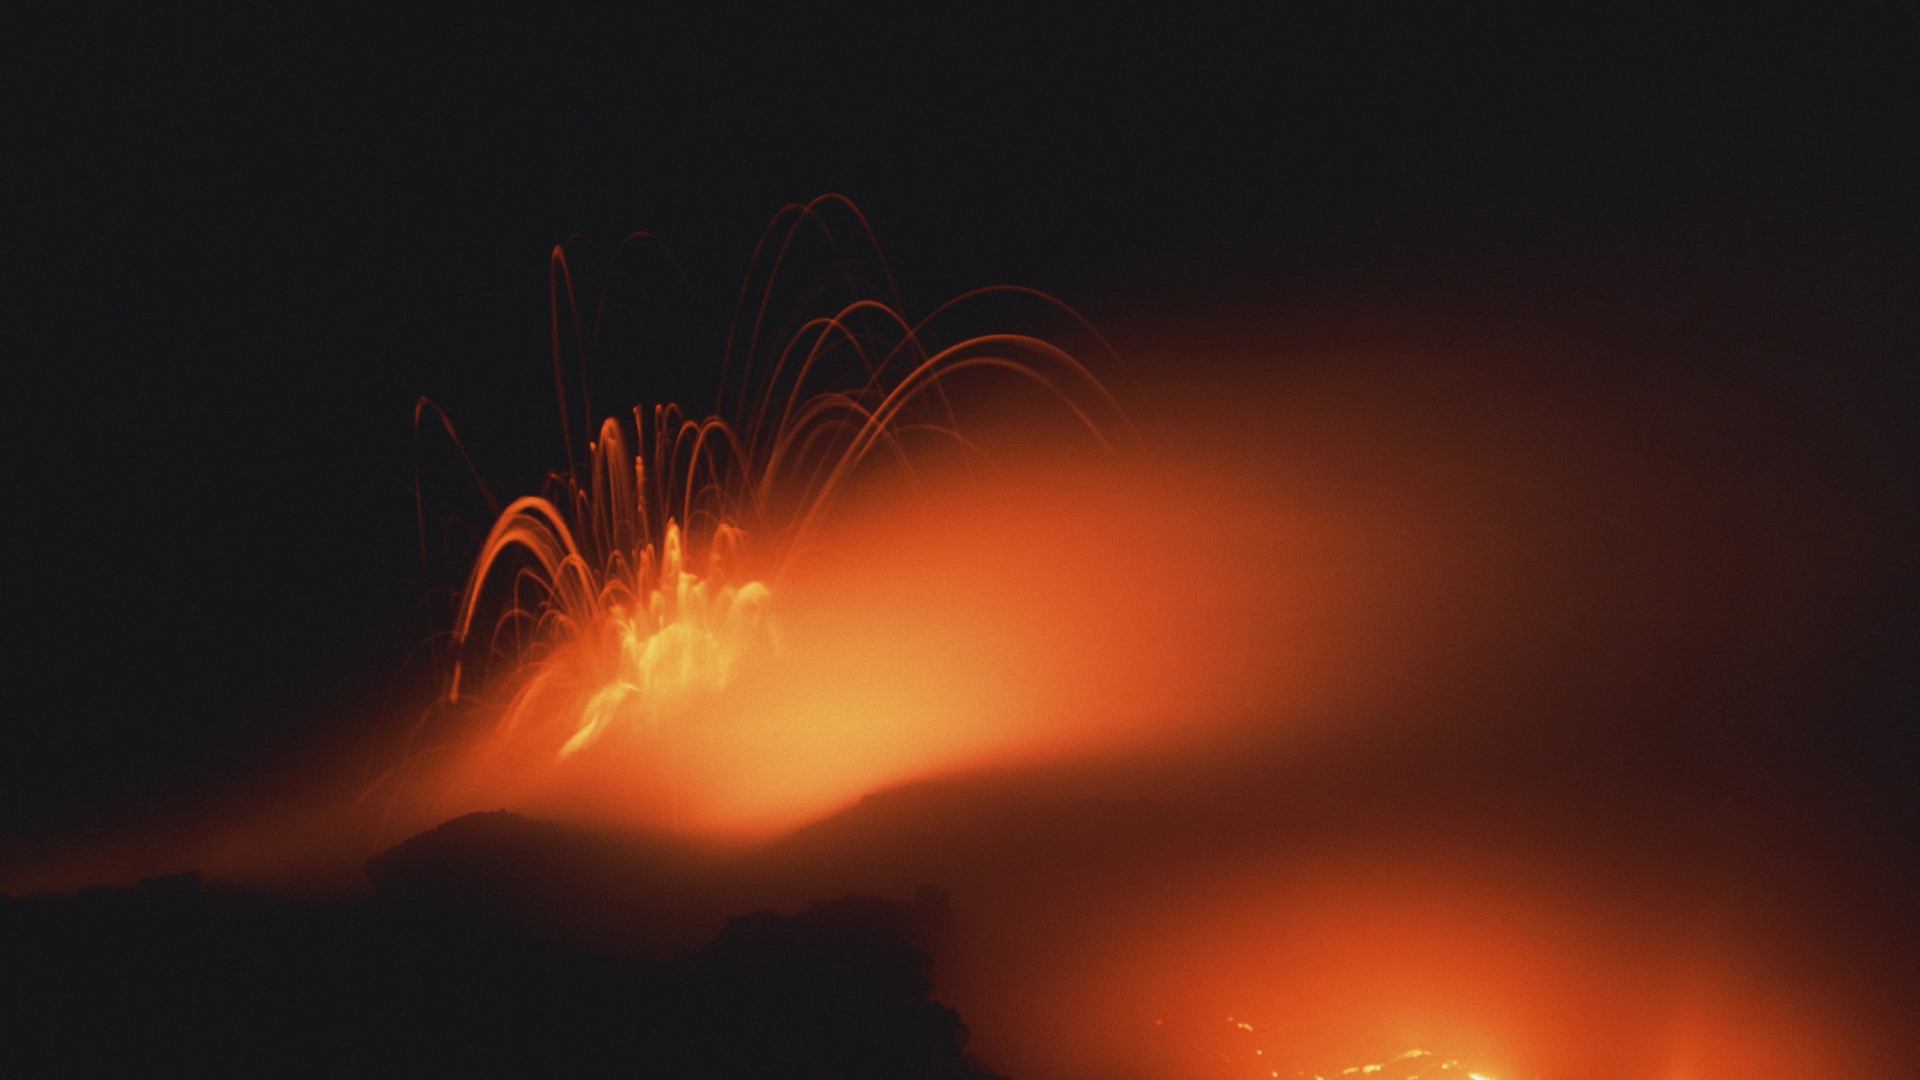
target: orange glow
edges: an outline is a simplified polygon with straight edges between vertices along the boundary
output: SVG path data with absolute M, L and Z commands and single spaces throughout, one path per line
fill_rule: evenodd
M 1870 1074 L 1869 1061 L 1846 1036 L 1846 1018 L 1759 967 L 1693 946 L 1666 912 L 1595 904 L 1560 870 L 1540 866 L 1499 868 L 1482 860 L 1401 854 L 1377 861 L 1350 858 L 1218 875 L 1106 899 L 1085 896 L 1068 924 L 1076 927 L 1053 947 L 1046 975 L 1017 977 L 1015 1001 L 983 1001 L 974 1011 L 1014 1073 L 1086 1077 L 1131 1073 L 1173 1079 L 1364 1076 L 1504 1080 L 1603 1080 L 1611 1078 L 1847 1077 Z
M 1139 466 L 1053 464 L 1045 476 L 1013 476 L 888 509 L 872 508 L 819 532 L 823 555 L 782 575 L 765 593 L 773 625 L 756 627 L 767 647 L 726 681 L 648 701 L 645 721 L 575 728 L 535 741 L 531 721 L 503 724 L 462 753 L 443 813 L 496 805 L 721 836 L 764 835 L 822 816 L 875 790 L 922 777 L 985 767 L 1134 753 L 1151 745 L 1192 745 L 1246 723 L 1248 701 L 1298 701 L 1302 731 L 1312 726 L 1312 702 L 1354 665 L 1375 662 L 1364 646 L 1337 657 L 1318 616 L 1357 617 L 1376 587 L 1357 580 L 1356 553 L 1406 547 L 1407 539 L 1366 538 L 1366 518 L 1304 504 L 1278 520 L 1254 511 L 1222 511 L 1240 500 L 1235 487 Z M 590 703 L 607 694 L 590 653 L 562 649 L 549 655 L 509 709 L 535 715 L 551 700 Z M 1260 551 L 1283 541 L 1307 564 L 1262 565 Z M 1280 588 L 1318 612 L 1275 607 L 1269 599 Z
M 1741 758 L 1783 715 L 1776 694 L 1826 649 L 1840 599 L 1907 553 L 1835 484 L 1771 449 L 1793 436 L 1785 391 L 1704 376 L 1571 373 L 1510 353 L 1188 342 L 1143 393 L 1163 425 L 1137 444 L 1103 383 L 1037 336 L 939 336 L 864 298 L 775 343 L 776 269 L 796 257 L 776 230 L 748 282 L 723 423 L 665 409 L 600 423 L 586 459 L 495 519 L 462 594 L 448 697 L 422 723 L 403 772 L 357 807 L 351 844 L 287 810 L 202 842 L 189 865 L 251 868 L 334 844 L 350 873 L 385 812 L 387 843 L 466 811 L 493 809 L 736 841 L 724 882 L 676 882 L 704 918 L 858 891 L 901 897 L 928 883 L 952 888 L 963 937 L 938 963 L 939 996 L 966 1017 L 982 1061 L 1013 1076 L 1206 1080 L 1356 1077 L 1505 1080 L 1699 1080 L 1876 1076 L 1859 999 L 1890 979 L 1850 972 L 1857 865 L 1797 817 L 1810 802 Z M 1041 416 L 996 397 L 1007 386 L 1037 391 Z

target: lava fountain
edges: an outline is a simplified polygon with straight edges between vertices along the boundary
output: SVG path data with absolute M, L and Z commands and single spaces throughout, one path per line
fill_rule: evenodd
M 567 806 L 622 822 L 710 833 L 780 825 L 891 776 L 831 777 L 795 802 L 793 786 L 760 782 L 749 765 L 786 724 L 816 725 L 800 737 L 838 753 L 826 714 L 860 707 L 849 695 L 800 707 L 829 661 L 808 643 L 829 632 L 796 603 L 817 588 L 821 549 L 848 542 L 837 509 L 882 490 L 919 498 L 996 465 L 978 424 L 960 422 L 962 410 L 990 411 L 1014 398 L 1043 402 L 1104 452 L 1139 443 L 1130 413 L 1088 362 L 1036 333 L 952 333 L 977 307 L 1014 302 L 1059 321 L 1078 322 L 1063 305 L 1033 291 L 1004 288 L 971 292 L 916 323 L 904 317 L 868 225 L 849 201 L 829 195 L 777 215 L 751 260 L 722 364 L 721 406 L 699 417 L 669 403 L 597 420 L 597 435 L 536 493 L 508 502 L 485 534 L 459 597 L 448 642 L 446 693 L 420 728 L 428 748 L 449 730 L 482 727 L 437 780 L 455 803 Z M 572 447 L 567 345 L 576 344 L 586 422 L 594 424 L 585 377 L 599 327 L 583 320 L 566 251 L 556 247 L 551 262 L 553 367 L 563 436 Z M 879 738 L 911 748 L 927 734 L 902 727 Z M 818 772 L 828 754 L 780 763 L 780 769 Z M 809 276 L 817 246 L 829 253 L 830 272 Z M 416 412 L 453 427 L 430 402 Z

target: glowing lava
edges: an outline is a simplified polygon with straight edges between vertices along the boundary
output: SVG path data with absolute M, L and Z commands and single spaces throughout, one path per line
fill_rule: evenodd
M 835 509 L 851 499 L 914 496 L 994 463 L 976 426 L 961 427 L 957 398 L 1002 409 L 1042 402 L 1104 449 L 1134 438 L 1128 415 L 1102 380 L 1068 350 L 1030 333 L 953 336 L 946 329 L 971 304 L 1012 299 L 1074 321 L 1059 303 L 1022 289 L 982 290 L 915 324 L 902 317 L 866 223 L 844 199 L 825 197 L 777 216 L 750 268 L 722 371 L 735 388 L 728 416 L 689 417 L 673 404 L 631 411 L 631 431 L 651 453 L 635 453 L 621 420 L 603 418 L 584 458 L 501 510 L 481 544 L 457 606 L 446 695 L 432 717 L 470 726 L 477 711 L 488 734 L 464 750 L 452 783 L 478 802 L 526 804 L 566 792 L 573 809 L 703 830 L 768 824 L 796 809 L 751 780 L 754 747 L 782 737 L 767 728 L 862 706 L 860 678 L 827 703 L 815 693 L 822 657 L 787 647 L 791 636 L 833 632 L 792 607 L 796 581 L 834 545 Z M 553 254 L 554 365 L 564 432 L 568 427 L 563 321 L 582 337 L 565 253 Z M 912 709 L 893 706 L 895 725 L 878 740 L 913 742 Z M 825 241 L 832 272 L 805 279 L 806 248 Z M 838 799 L 889 776 L 869 774 L 827 784 Z
M 463 645 L 474 630 L 479 603 L 491 578 L 504 572 L 509 552 L 524 552 L 532 561 L 538 598 L 529 608 L 518 603 L 521 569 L 515 577 L 516 600 L 501 617 L 495 633 L 529 620 L 533 645 L 518 650 L 525 670 L 501 722 L 504 731 L 557 722 L 567 736 L 557 752 L 566 757 L 589 745 L 610 730 L 650 728 L 725 689 L 754 659 L 775 653 L 771 590 L 761 581 L 730 582 L 725 555 L 739 548 L 744 534 L 722 519 L 702 541 L 706 556 L 699 571 L 688 568 L 687 539 L 678 521 L 668 517 L 655 545 L 647 511 L 645 458 L 629 455 L 619 426 L 609 419 L 590 451 L 596 483 L 589 496 L 562 500 L 523 496 L 508 507 L 487 535 L 463 599 L 454 640 Z M 583 550 L 560 505 L 582 506 L 593 545 Z M 461 665 L 456 658 L 447 700 L 460 700 Z
M 1376 1076 L 1384 1080 L 1499 1080 L 1494 1075 L 1470 1067 L 1460 1061 L 1420 1047 L 1411 1048 L 1387 1058 L 1339 1068 L 1307 1067 L 1293 1060 L 1299 1056 L 1286 1050 L 1285 1025 L 1258 1025 L 1241 1017 L 1227 1016 L 1217 1055 L 1228 1076 L 1244 1076 L 1252 1080 L 1336 1080 L 1345 1076 L 1365 1080 Z M 1155 1019 L 1155 1028 L 1165 1033 L 1165 1019 Z

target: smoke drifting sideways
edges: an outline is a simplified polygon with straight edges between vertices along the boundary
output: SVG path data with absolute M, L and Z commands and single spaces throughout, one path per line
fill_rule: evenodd
M 1257 596 L 1214 640 L 1266 659 L 1232 723 L 1162 749 L 1155 763 L 1056 771 L 1021 788 L 1042 820 L 1056 791 L 1099 792 L 1113 826 L 1063 825 L 1031 856 L 979 898 L 982 952 L 960 954 L 948 996 L 981 1031 L 982 1053 L 1020 1076 L 1332 1076 L 1420 1049 L 1484 1077 L 1876 1076 L 1911 1056 L 1903 1034 L 1920 972 L 1909 922 L 1911 837 L 1896 825 L 1901 780 L 1865 746 L 1901 757 L 1900 639 L 1888 598 L 1912 595 L 1896 471 L 1882 458 L 1889 422 L 1842 370 L 1794 364 L 1671 367 L 1544 349 L 1536 326 L 1523 346 L 1484 337 L 1474 348 L 1382 346 L 1377 335 L 1332 329 L 1323 348 L 1216 340 L 1183 370 L 1218 376 L 1214 387 L 1182 394 L 1188 472 L 1208 480 L 1197 572 Z
M 1886 881 L 1898 841 L 1868 820 L 1872 776 L 1844 777 L 1879 722 L 1861 702 L 1889 677 L 1875 663 L 1880 598 L 1908 587 L 1904 536 L 1867 461 L 1878 436 L 1802 365 L 1759 372 L 1588 362 L 1563 341 L 1384 342 L 1344 325 L 1290 337 L 1229 328 L 1127 351 L 1162 427 L 1142 454 L 1119 461 L 1031 433 L 1027 413 L 986 418 L 981 440 L 1025 447 L 990 476 L 934 477 L 910 500 L 884 482 L 852 495 L 776 587 L 784 646 L 769 669 L 639 743 L 528 763 L 519 784 L 463 784 L 466 749 L 392 803 L 306 802 L 149 851 L 239 880 L 296 880 L 460 813 L 506 807 L 544 818 L 692 837 L 729 853 L 682 900 L 717 912 L 859 891 L 903 896 L 924 883 L 952 888 L 960 930 L 939 956 L 939 994 L 968 1020 L 981 1059 L 1019 1077 L 1330 1076 L 1419 1050 L 1488 1078 L 1875 1076 L 1907 1057 L 1898 1035 L 1920 982 L 1900 884 Z

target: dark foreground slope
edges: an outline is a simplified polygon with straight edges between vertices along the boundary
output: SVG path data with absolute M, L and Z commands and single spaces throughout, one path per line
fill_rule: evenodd
M 855 898 L 817 903 L 792 916 L 768 912 L 736 918 L 708 945 L 679 960 L 647 964 L 546 942 L 494 920 L 454 917 L 444 907 L 389 892 L 364 902 L 309 906 L 204 884 L 186 874 L 133 887 L 0 902 L 0 951 L 14 998 L 0 1040 L 0 1072 L 9 1075 L 631 1075 L 677 1077 L 979 1077 L 988 1075 L 963 1056 L 968 1032 L 955 1012 L 930 998 L 929 960 L 915 939 L 942 916 L 944 897 L 928 891 L 911 903 Z

